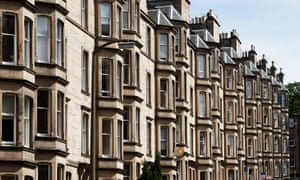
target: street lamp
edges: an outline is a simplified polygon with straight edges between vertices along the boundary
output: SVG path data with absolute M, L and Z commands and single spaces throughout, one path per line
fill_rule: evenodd
M 92 124 L 91 133 L 91 169 L 92 167 L 91 178 L 92 180 L 96 180 L 96 131 L 96 97 L 97 91 L 96 93 L 97 73 L 97 66 L 98 68 L 96 61 L 98 60 L 97 57 L 99 52 L 104 49 L 109 45 L 117 43 L 118 45 L 118 49 L 129 49 L 134 47 L 137 42 L 132 40 L 126 40 L 123 39 L 119 40 L 114 40 L 107 42 L 100 46 L 95 46 L 92 55 L 92 101 L 91 99 L 92 114 L 91 121 L 92 119 L 91 126 Z M 97 44 L 97 42 L 94 43 Z
M 176 165 L 177 167 L 176 172 L 177 176 L 177 180 L 179 180 L 179 176 L 180 174 L 179 169 L 180 171 L 179 165 L 180 167 L 179 160 L 179 159 L 183 157 L 184 155 L 184 147 L 177 147 L 176 150 L 176 155 L 175 153 L 176 159 Z

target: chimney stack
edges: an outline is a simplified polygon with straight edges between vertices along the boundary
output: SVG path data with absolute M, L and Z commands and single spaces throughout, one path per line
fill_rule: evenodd
M 274 64 L 274 61 L 272 61 L 272 65 L 270 69 L 270 71 L 271 75 L 275 78 L 276 70 L 276 68 Z

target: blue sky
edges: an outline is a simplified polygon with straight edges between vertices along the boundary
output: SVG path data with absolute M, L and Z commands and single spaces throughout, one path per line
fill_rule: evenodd
M 269 62 L 267 66 L 271 66 L 271 61 L 274 61 L 278 72 L 280 67 L 283 68 L 283 72 L 285 73 L 285 84 L 296 81 L 300 81 L 300 57 L 297 53 L 300 52 L 300 0 L 191 0 L 191 18 L 197 16 L 204 16 L 211 8 L 217 14 L 221 28 L 221 32 L 230 32 L 234 29 L 236 29 L 240 36 L 240 40 L 242 41 L 242 50 L 250 50 L 251 44 L 255 45 L 259 60 L 264 53 Z

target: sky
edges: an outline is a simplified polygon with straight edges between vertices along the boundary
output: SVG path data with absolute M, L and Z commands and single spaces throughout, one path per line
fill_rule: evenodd
M 278 73 L 280 68 L 282 68 L 284 75 L 284 84 L 300 81 L 300 57 L 297 52 L 300 52 L 300 0 L 191 0 L 191 4 L 190 8 L 191 12 L 191 18 L 198 16 L 204 16 L 211 9 L 217 14 L 220 25 L 220 32 L 226 32 L 230 33 L 232 29 L 236 29 L 242 43 L 242 51 L 249 50 L 252 44 L 254 45 L 258 55 L 257 58 L 261 59 L 264 53 L 268 62 L 268 67 L 271 66 L 271 61 L 274 61 Z

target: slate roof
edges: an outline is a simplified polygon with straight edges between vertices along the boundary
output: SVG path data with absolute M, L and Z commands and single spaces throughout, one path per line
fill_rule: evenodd
M 148 13 L 150 17 L 156 24 L 161 25 L 169 26 L 173 26 L 173 25 L 160 9 L 150 9 L 152 10 L 148 10 Z
M 209 49 L 209 48 L 206 43 L 202 40 L 198 34 L 192 34 L 191 37 L 191 39 L 194 44 L 197 48 L 200 48 Z
M 166 5 L 164 6 L 156 6 L 156 8 L 160 9 L 169 19 L 173 20 L 184 21 L 184 19 L 181 15 L 175 8 L 173 5 Z

